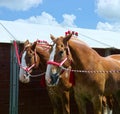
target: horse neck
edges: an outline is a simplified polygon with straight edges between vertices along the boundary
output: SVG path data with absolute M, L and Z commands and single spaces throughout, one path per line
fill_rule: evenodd
M 49 58 L 49 51 L 42 48 L 43 47 L 37 46 L 36 49 L 36 51 L 40 59 L 39 67 L 41 71 L 45 71 L 47 66 L 47 62 Z
M 99 61 L 100 55 L 98 53 L 86 44 L 83 42 L 79 40 L 70 40 L 68 44 L 70 49 L 70 52 L 72 57 L 73 63 L 72 61 L 72 66 L 76 67 L 75 68 L 75 69 L 79 69 L 84 70 L 84 69 L 89 70 L 91 67 L 92 66 L 90 65 L 95 66 L 91 64 L 94 64 Z

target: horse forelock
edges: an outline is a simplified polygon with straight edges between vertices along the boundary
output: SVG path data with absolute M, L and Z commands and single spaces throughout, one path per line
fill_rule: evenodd
M 24 46 L 25 49 L 31 46 L 31 44 L 28 44 Z

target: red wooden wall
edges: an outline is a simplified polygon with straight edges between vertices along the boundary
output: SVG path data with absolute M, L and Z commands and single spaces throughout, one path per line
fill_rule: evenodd
M 0 113 L 3 114 L 9 114 L 9 97 L 10 91 L 9 92 L 10 85 L 10 81 L 9 83 L 10 79 L 10 44 L 0 44 Z

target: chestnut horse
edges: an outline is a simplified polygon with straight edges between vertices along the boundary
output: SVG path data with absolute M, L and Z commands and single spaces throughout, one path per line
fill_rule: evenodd
M 69 55 L 70 55 L 72 59 L 71 66 L 72 70 L 70 71 L 74 72 L 75 78 L 75 85 L 73 86 L 75 99 L 76 99 L 76 102 L 79 108 L 79 113 L 82 114 L 86 114 L 85 103 L 86 105 L 86 99 L 87 99 L 92 102 L 94 109 L 94 114 L 102 114 L 102 102 L 103 96 L 105 96 L 114 95 L 120 105 L 120 79 L 120 74 L 119 76 L 120 70 L 120 61 L 117 60 L 112 58 L 113 57 L 103 57 L 101 56 L 94 50 L 85 43 L 77 38 L 73 37 L 72 34 L 71 34 L 64 37 L 55 38 L 52 34 L 51 37 L 51 38 L 55 44 L 54 43 L 53 49 L 50 55 L 50 58 L 52 55 L 52 59 L 48 59 L 53 61 L 50 61 L 47 63 L 52 64 L 56 66 L 53 67 L 55 72 L 60 73 L 62 68 L 63 69 L 66 70 L 70 70 L 67 66 L 69 59 Z M 48 85 L 52 85 L 51 75 L 53 75 L 52 69 L 51 71 L 50 69 L 50 65 L 48 65 L 45 78 Z
M 29 83 L 30 79 L 30 76 L 34 76 L 36 73 L 40 74 L 44 74 L 46 70 L 47 65 L 46 61 L 47 62 L 49 58 L 49 51 L 50 45 L 43 45 L 39 43 L 35 42 L 32 44 L 27 40 L 24 44 L 24 52 L 22 56 L 22 60 L 21 65 L 25 67 L 30 70 L 25 70 L 22 68 L 20 68 L 19 78 L 21 82 L 25 83 Z M 72 85 L 69 81 L 70 71 L 64 71 L 60 76 L 61 78 L 59 80 L 58 85 L 50 86 L 46 85 L 49 95 L 51 102 L 53 106 L 53 110 L 54 114 L 70 114 L 70 105 L 69 91 Z M 54 77 L 55 73 L 53 76 L 53 80 L 57 80 Z M 61 108 L 62 106 L 62 110 Z

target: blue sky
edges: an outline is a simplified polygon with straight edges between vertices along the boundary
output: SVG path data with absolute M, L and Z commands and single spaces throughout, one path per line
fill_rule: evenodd
M 47 24 L 60 26 L 64 26 L 77 27 L 91 29 L 98 29 L 116 31 L 120 32 L 120 21 L 119 23 L 120 17 L 120 0 L 0 0 L 0 20 L 17 21 L 19 21 L 28 23 Z

